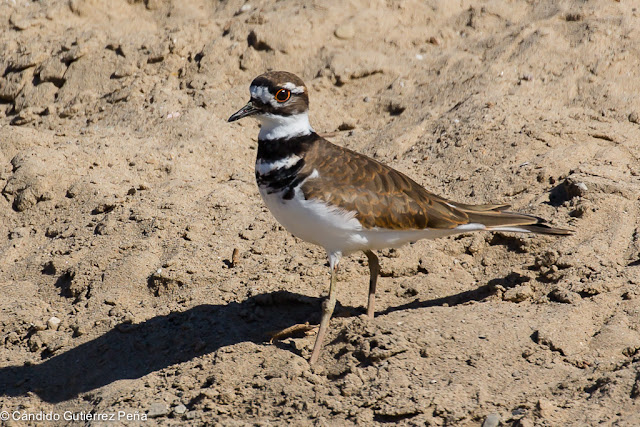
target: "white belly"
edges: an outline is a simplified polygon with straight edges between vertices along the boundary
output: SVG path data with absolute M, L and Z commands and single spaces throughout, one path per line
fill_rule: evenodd
M 294 198 L 285 201 L 280 193 L 267 194 L 266 188 L 260 188 L 261 196 L 272 214 L 290 233 L 303 240 L 323 247 L 328 252 L 340 252 L 345 255 L 362 250 L 376 250 L 399 246 L 425 238 L 431 239 L 456 234 L 463 232 L 484 229 L 481 224 L 469 224 L 463 229 L 452 229 L 442 230 L 430 229 L 401 231 L 385 229 L 365 229 L 356 218 L 356 213 L 328 205 L 322 201 L 304 200 L 300 190 L 296 189 Z

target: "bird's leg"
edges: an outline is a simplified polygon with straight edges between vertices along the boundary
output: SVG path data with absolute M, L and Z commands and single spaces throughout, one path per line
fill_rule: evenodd
M 367 257 L 370 271 L 370 279 L 368 300 L 367 313 L 368 317 L 372 319 L 374 318 L 375 302 L 375 296 L 377 281 L 377 279 L 380 269 L 378 258 L 375 253 L 370 250 L 363 251 Z
M 331 273 L 329 295 L 322 305 L 322 314 L 319 331 L 316 339 L 309 363 L 310 365 L 314 365 L 318 359 L 321 350 L 323 345 L 323 341 L 327 331 L 336 302 L 336 293 L 335 286 L 337 269 L 341 254 L 329 254 L 330 261 Z

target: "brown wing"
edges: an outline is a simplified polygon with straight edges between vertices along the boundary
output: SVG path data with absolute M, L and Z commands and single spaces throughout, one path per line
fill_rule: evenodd
M 468 222 L 468 215 L 461 210 L 448 205 L 446 200 L 431 193 L 403 174 L 368 157 L 320 139 L 305 154 L 305 170 L 301 173 L 310 174 L 314 168 L 319 172 L 319 178 L 306 181 L 302 188 L 306 198 L 316 198 L 349 211 L 355 211 L 357 218 L 365 228 L 410 229 L 437 228 L 449 229 Z
M 544 224 L 544 220 L 534 216 L 505 211 L 510 205 L 500 204 L 470 205 L 452 202 L 429 192 L 407 176 L 366 156 L 331 143 L 319 137 L 309 148 L 305 155 L 305 165 L 300 173 L 306 176 L 312 173 L 314 168 L 318 171 L 318 178 L 307 180 L 301 188 L 306 197 L 320 199 L 330 204 L 356 213 L 356 217 L 365 228 L 381 228 L 403 230 L 431 228 L 442 229 L 450 229 L 466 223 L 480 223 L 486 225 L 488 230 L 504 227 L 516 227 L 523 231 L 545 234 L 555 234 L 564 235 L 572 233 L 567 230 L 552 228 Z

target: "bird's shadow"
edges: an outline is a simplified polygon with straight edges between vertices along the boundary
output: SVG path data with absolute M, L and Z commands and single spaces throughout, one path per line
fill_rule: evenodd
M 137 324 L 120 324 L 101 336 L 63 352 L 47 358 L 42 363 L 0 367 L 0 395 L 17 396 L 33 392 L 46 402 L 57 403 L 74 398 L 81 394 L 123 379 L 136 379 L 174 364 L 182 363 L 224 347 L 245 341 L 263 343 L 268 338 L 267 333 L 310 320 L 319 320 L 321 298 L 315 298 L 285 291 L 279 291 L 253 296 L 241 302 L 232 302 L 225 305 L 199 305 L 185 311 L 155 317 Z M 442 298 L 425 301 L 417 301 L 381 311 L 376 315 L 388 314 L 395 311 L 445 305 L 449 306 L 486 298 L 492 291 L 493 285 L 486 285 L 477 289 Z M 353 312 L 359 312 L 361 308 L 345 307 Z
M 450 307 L 467 303 L 473 301 L 481 301 L 494 294 L 497 289 L 493 280 L 487 284 L 468 291 L 464 291 L 457 294 L 447 296 L 428 300 L 421 300 L 417 299 L 411 302 L 397 306 L 392 307 L 376 312 L 376 315 L 384 315 L 399 311 L 433 307 L 440 306 L 448 306 Z M 493 279 L 497 281 L 501 279 Z

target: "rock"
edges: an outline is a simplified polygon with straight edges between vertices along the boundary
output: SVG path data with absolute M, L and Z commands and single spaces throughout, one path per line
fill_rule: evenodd
M 58 58 L 52 57 L 43 62 L 40 66 L 36 72 L 39 73 L 40 80 L 44 82 L 50 82 L 59 87 L 63 85 L 65 80 L 64 75 L 67 69 L 67 65 Z
M 50 353 L 54 353 L 66 345 L 68 341 L 67 337 L 60 334 L 53 330 L 41 330 L 32 335 L 29 339 L 28 344 L 29 348 L 33 353 L 46 348 Z
M 186 413 L 187 411 L 186 405 L 180 404 L 173 408 L 173 412 L 176 414 L 181 415 Z
M 36 205 L 37 201 L 37 197 L 36 196 L 31 188 L 26 188 L 17 193 L 13 203 L 13 208 L 18 212 L 23 212 Z
M 31 106 L 38 114 L 44 111 L 47 106 L 55 102 L 55 96 L 58 89 L 52 82 L 43 82 L 35 86 L 30 84 L 26 85 L 14 101 L 14 110 L 17 112 L 21 112 Z
M 102 221 L 97 224 L 94 230 L 94 234 L 99 235 L 107 235 L 111 233 L 113 231 L 114 227 L 114 221 L 110 218 L 104 218 L 106 219 Z
M 565 289 L 559 288 L 555 288 L 550 292 L 548 296 L 549 296 L 550 300 L 562 303 L 574 304 L 580 300 L 580 296 L 574 292 Z
M 86 55 L 91 49 L 96 47 L 89 44 L 84 43 L 80 43 L 75 45 L 65 52 L 62 59 L 65 63 L 70 63 L 76 61 Z
M 58 318 L 54 316 L 51 316 L 47 321 L 47 328 L 51 330 L 57 331 L 61 323 L 61 320 Z
M 467 253 L 471 255 L 478 253 L 482 249 L 486 246 L 486 242 L 485 237 L 479 234 L 475 234 L 466 249 Z
M 18 334 L 14 331 L 12 331 L 7 335 L 6 340 L 6 342 L 13 344 L 16 344 L 20 342 L 20 338 Z
M 534 293 L 532 289 L 529 285 L 522 285 L 512 288 L 508 289 L 503 295 L 503 300 L 518 303 L 524 301 L 533 297 Z
M 41 338 L 37 335 L 39 334 L 38 333 L 34 334 L 29 338 L 27 343 L 28 347 L 31 352 L 36 352 L 42 348 L 43 346 Z
M 88 329 L 88 327 L 83 323 L 77 323 L 71 326 L 71 327 L 74 332 L 74 336 L 81 336 L 86 334 Z
M 124 58 L 118 58 L 115 69 L 112 75 L 114 79 L 115 78 L 121 78 L 130 76 L 134 74 L 137 70 L 137 66 L 135 60 L 131 59 Z
M 528 418 L 523 418 L 519 420 L 516 425 L 518 427 L 534 427 L 534 424 L 532 420 Z
M 252 9 L 252 6 L 251 5 L 247 3 L 242 6 L 241 7 L 236 14 L 238 14 L 238 15 L 243 13 L 248 12 Z
M 39 321 L 37 321 L 32 324 L 32 328 L 36 331 L 42 331 L 46 330 L 46 326 L 43 322 Z
M 344 24 L 337 27 L 334 33 L 334 34 L 337 38 L 345 40 L 352 39 L 355 35 L 355 29 L 353 25 L 349 23 L 348 24 Z
M 556 409 L 553 403 L 550 401 L 546 399 L 542 398 L 540 398 L 537 403 L 536 408 L 542 418 L 546 418 L 548 419 L 551 415 L 552 416 Z
M 341 385 L 339 386 L 341 394 L 346 397 L 357 395 L 358 391 L 362 390 L 364 384 L 362 379 L 357 375 L 353 373 L 350 373 L 345 376 Z
M 151 405 L 147 412 L 148 417 L 151 418 L 155 418 L 165 416 L 169 414 L 169 408 L 167 404 L 163 402 L 156 402 L 152 404 Z
M 640 124 L 640 115 L 635 111 L 634 111 L 629 114 L 628 119 L 631 122 L 636 124 Z
M 38 65 L 50 56 L 44 51 L 43 46 L 34 45 L 27 49 L 27 51 L 22 51 L 14 55 L 10 60 L 10 69 L 19 71 L 27 69 Z M 33 70 L 31 70 L 31 74 L 33 74 Z
M 105 202 L 97 205 L 91 212 L 92 215 L 94 215 L 111 212 L 116 206 L 117 205 L 113 202 Z
M 345 131 L 352 130 L 356 128 L 356 123 L 354 119 L 350 118 L 345 118 L 343 122 L 338 126 L 338 130 L 341 131 Z
M 35 24 L 34 20 L 31 20 L 21 14 L 14 12 L 10 17 L 9 21 L 12 26 L 16 29 L 22 31 L 27 29 Z
M 494 413 L 487 416 L 482 425 L 482 427 L 496 427 L 500 425 L 501 418 L 499 414 Z
M 14 101 L 27 82 L 33 80 L 33 69 L 28 69 L 21 72 L 15 72 L 7 73 L 4 77 L 0 78 L 0 100 L 10 102 Z
M 580 21 L 583 19 L 583 15 L 581 13 L 575 12 L 570 12 L 565 15 L 565 20 L 569 22 L 575 22 Z

